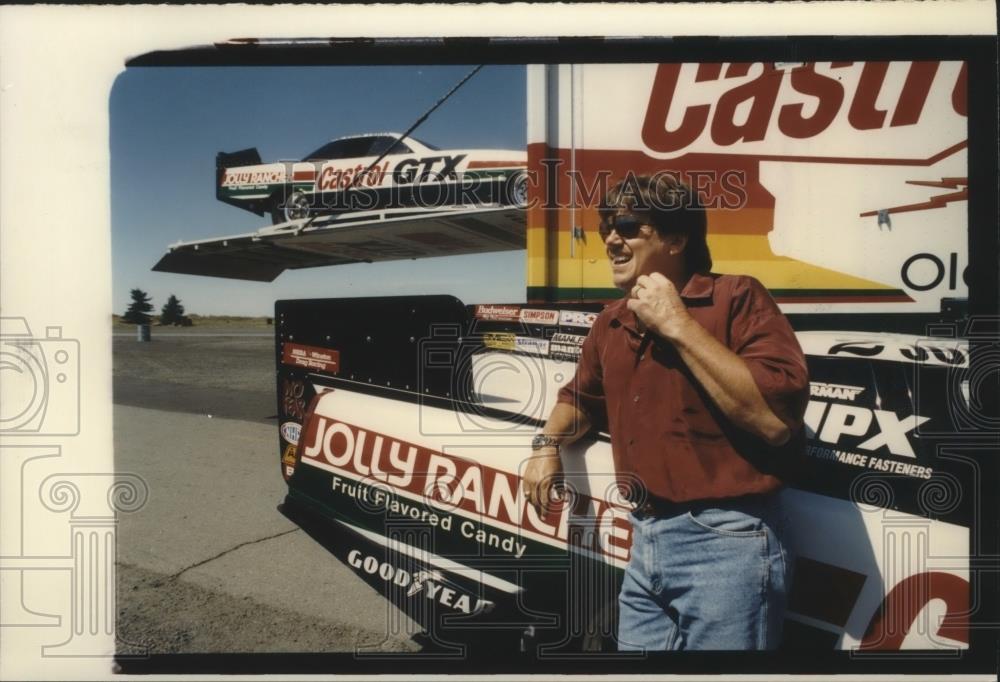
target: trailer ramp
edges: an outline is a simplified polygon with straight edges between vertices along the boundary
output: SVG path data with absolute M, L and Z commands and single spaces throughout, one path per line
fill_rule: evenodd
M 525 249 L 525 212 L 523 208 L 505 207 L 464 207 L 444 209 L 400 209 L 360 212 L 303 219 L 266 227 L 253 233 L 174 244 L 152 269 L 155 271 L 269 282 L 286 270 L 364 262 L 375 262 Z

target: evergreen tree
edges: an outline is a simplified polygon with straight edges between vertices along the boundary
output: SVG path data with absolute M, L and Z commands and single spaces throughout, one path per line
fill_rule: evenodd
M 191 326 L 190 318 L 185 315 L 184 307 L 176 296 L 171 294 L 161 310 L 160 321 L 160 325 Z
M 127 311 L 123 316 L 123 321 L 136 324 L 149 324 L 152 318 L 147 314 L 155 308 L 151 302 L 151 298 L 142 290 L 137 288 L 130 291 L 132 301 Z

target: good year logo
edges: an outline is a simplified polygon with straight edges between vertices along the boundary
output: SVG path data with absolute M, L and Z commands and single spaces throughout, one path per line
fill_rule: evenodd
M 473 596 L 430 579 L 437 577 L 435 572 L 420 570 L 413 573 L 370 555 L 364 556 L 360 550 L 354 549 L 348 554 L 347 563 L 360 572 L 380 577 L 385 583 L 408 589 L 405 596 L 410 597 L 421 592 L 429 599 L 453 610 L 467 614 L 490 612 L 495 606 L 492 601 L 476 597 L 473 603 Z

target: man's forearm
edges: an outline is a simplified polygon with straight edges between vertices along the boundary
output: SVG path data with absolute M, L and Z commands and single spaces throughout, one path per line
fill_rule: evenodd
M 565 446 L 574 442 L 586 434 L 590 427 L 590 421 L 586 414 L 574 405 L 560 401 L 553 407 L 542 433 L 557 440 L 560 446 Z
M 553 494 L 555 480 L 562 469 L 559 454 L 560 447 L 566 446 L 582 437 L 589 429 L 589 421 L 586 415 L 571 403 L 560 403 L 555 404 L 542 432 L 553 439 L 554 443 L 533 451 L 532 456 L 527 459 L 522 477 L 525 499 L 540 514 L 546 513 L 554 499 Z
M 735 425 L 758 436 L 772 445 L 780 445 L 786 442 L 791 434 L 787 426 L 771 410 L 757 386 L 749 369 L 741 358 L 716 339 L 696 321 L 690 320 L 684 327 L 682 333 L 677 333 L 669 340 L 677 349 L 688 368 L 716 405 Z

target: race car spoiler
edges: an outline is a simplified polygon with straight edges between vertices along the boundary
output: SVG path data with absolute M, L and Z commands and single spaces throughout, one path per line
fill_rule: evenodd
M 223 177 L 227 168 L 233 167 L 259 165 L 262 161 L 258 151 L 255 147 L 245 149 L 230 153 L 220 151 L 216 156 L 216 198 L 221 201 L 245 209 L 245 205 L 233 200 L 221 191 Z M 257 209 L 258 215 L 263 215 L 263 210 Z
M 287 269 L 296 269 L 362 262 L 375 262 L 523 249 L 526 242 L 524 209 L 507 207 L 462 207 L 445 209 L 395 209 L 344 214 L 292 221 L 247 234 L 174 244 L 152 269 L 156 271 L 268 282 L 272 281 Z

